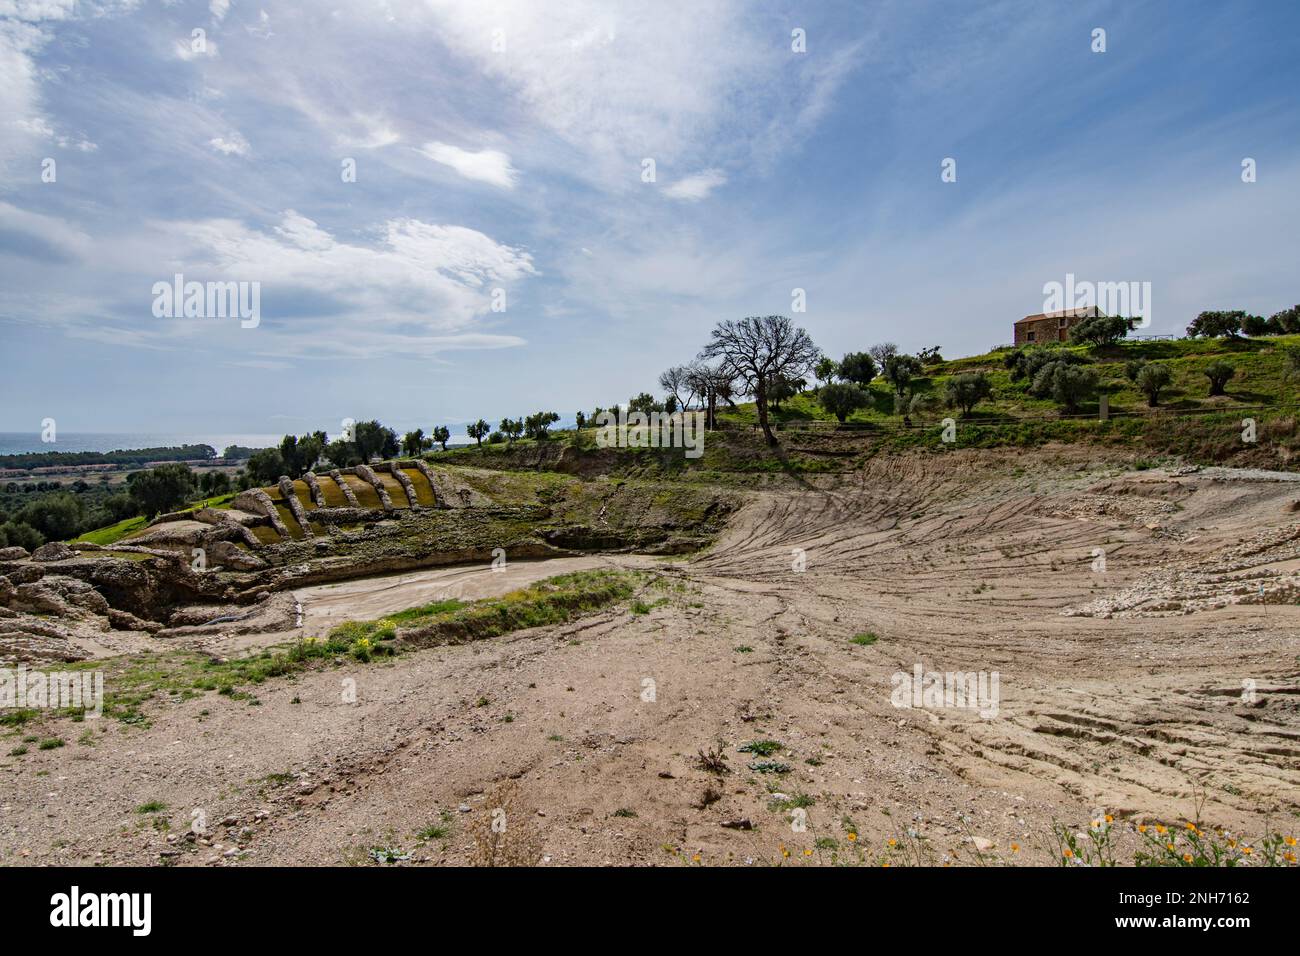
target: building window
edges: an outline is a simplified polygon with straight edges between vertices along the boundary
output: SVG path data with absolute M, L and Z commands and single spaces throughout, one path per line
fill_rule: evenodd
M 1063 317 L 1058 319 L 1058 328 L 1061 329 L 1067 328 L 1069 324 L 1069 319 L 1064 317 Z
M 1033 330 L 1026 333 L 1026 341 L 1030 342 L 1034 342 L 1036 338 L 1036 334 Z

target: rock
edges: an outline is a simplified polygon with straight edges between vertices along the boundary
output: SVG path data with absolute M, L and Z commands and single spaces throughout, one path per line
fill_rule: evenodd
M 305 537 L 310 538 L 314 537 L 314 532 L 310 526 L 310 521 L 305 508 L 297 495 L 294 483 L 288 476 L 281 476 L 278 485 L 282 500 L 300 527 Z
M 219 541 L 212 544 L 208 549 L 208 557 L 213 564 L 240 571 L 259 570 L 267 567 L 267 562 L 257 555 L 243 549 L 228 541 Z
M 156 622 L 144 620 L 126 611 L 109 608 L 106 614 L 112 629 L 122 631 L 142 631 L 150 633 L 156 633 L 162 629 L 162 625 Z
M 37 548 L 31 555 L 32 560 L 40 562 L 52 562 L 72 559 L 79 557 L 78 553 L 63 542 L 50 542 Z
M 28 558 L 30 554 L 25 548 L 17 546 L 0 548 L 0 561 L 6 561 L 23 560 Z
M 992 850 L 995 846 L 994 842 L 986 838 L 978 836 L 971 836 L 971 841 L 977 851 L 983 853 Z
M 752 822 L 747 818 L 740 818 L 733 820 L 725 820 L 721 822 L 721 826 L 725 828 L 748 831 L 753 829 Z
M 13 597 L 8 600 L 13 609 L 39 614 L 50 614 L 60 616 L 75 616 L 75 609 L 57 589 L 42 581 L 19 585 Z
M 369 466 L 362 464 L 355 467 L 354 472 L 357 477 L 371 485 L 374 489 L 385 511 L 392 511 L 395 507 L 383 482 Z

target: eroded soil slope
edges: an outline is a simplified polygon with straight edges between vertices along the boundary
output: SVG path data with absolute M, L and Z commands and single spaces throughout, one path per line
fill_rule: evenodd
M 967 453 L 876 461 L 851 475 L 814 479 L 771 478 L 744 493 L 745 502 L 714 545 L 689 559 L 607 554 L 580 561 L 654 568 L 660 577 L 637 600 L 570 623 L 364 665 L 354 661 L 257 686 L 254 702 L 213 695 L 152 704 L 147 725 L 54 722 L 21 733 L 66 738 L 66 746 L 5 758 L 0 850 L 5 861 L 260 864 L 372 862 L 376 848 L 416 864 L 474 860 L 476 828 L 510 786 L 509 842 L 548 863 L 830 862 L 831 854 L 874 862 L 911 828 L 943 859 L 969 863 L 978 851 L 1013 862 L 1050 862 L 1047 839 L 1053 819 L 1081 826 L 1101 809 L 1122 820 L 1185 819 L 1200 807 L 1204 822 L 1251 834 L 1270 826 L 1294 833 L 1300 797 L 1299 687 L 1300 485 L 1289 476 L 1206 470 L 1123 471 L 1066 449 L 1029 454 Z M 986 719 L 967 709 L 899 709 L 891 703 L 892 675 L 922 669 L 1000 672 L 998 716 Z M 407 581 L 412 605 L 467 586 L 491 594 L 493 571 L 482 565 L 443 582 L 416 574 Z M 343 585 L 367 613 L 403 603 L 402 580 Z M 309 621 L 337 620 L 341 603 L 323 590 L 297 590 Z M 728 772 L 707 773 L 697 755 L 720 744 Z M 186 838 L 196 807 L 209 825 L 205 836 Z M 767 756 L 737 749 L 753 740 L 780 744 Z M 805 811 L 807 831 L 792 829 L 793 810 Z M 355 703 L 344 702 L 343 682 L 355 681 Z

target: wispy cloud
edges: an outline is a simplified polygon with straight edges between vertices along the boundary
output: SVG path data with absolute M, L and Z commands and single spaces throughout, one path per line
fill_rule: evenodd
M 708 197 L 714 189 L 726 183 L 728 178 L 720 169 L 707 169 L 699 173 L 684 178 L 664 188 L 664 194 L 670 198 L 688 201 L 697 201 Z
M 518 171 L 512 167 L 509 155 L 497 150 L 487 149 L 475 152 L 440 142 L 429 142 L 419 150 L 422 154 L 435 162 L 449 167 L 468 179 L 484 182 L 505 189 L 513 189 L 518 178 Z
M 250 146 L 246 139 L 235 130 L 223 137 L 215 137 L 209 140 L 209 145 L 216 151 L 224 155 L 231 155 L 243 157 L 248 155 L 250 151 Z
M 573 408 L 654 386 L 655 369 L 690 357 L 717 318 L 790 310 L 792 288 L 805 289 L 809 311 L 798 318 L 833 353 L 883 338 L 958 354 L 1006 339 L 1005 317 L 1034 312 L 1041 283 L 1070 271 L 1100 278 L 1156 280 L 1156 324 L 1201 302 L 1261 309 L 1286 305 L 1287 218 L 1300 214 L 1292 177 L 1300 117 L 1285 97 L 1300 75 L 1289 40 L 1300 14 L 1278 3 L 1243 17 L 1199 1 L 1105 8 L 1112 51 L 1093 56 L 1087 42 L 1100 9 L 1010 0 L 969 8 L 922 0 L 791 5 L 781 0 L 565 0 L 334 0 L 326 11 L 291 1 L 0 0 L 0 322 L 15 362 L 0 377 L 0 411 L 51 391 L 94 410 L 105 392 L 67 371 L 112 349 L 120 374 L 171 379 L 167 412 L 181 423 L 212 414 L 210 395 L 247 426 L 319 389 L 371 398 L 380 417 L 398 375 L 413 418 L 452 408 L 512 415 L 535 400 Z M 148 290 L 178 272 L 198 281 L 243 279 L 262 283 L 261 325 L 153 318 Z M 1236 168 L 1244 155 L 1259 159 L 1259 183 L 1240 184 Z M 958 183 L 940 183 L 939 160 L 957 157 Z M 791 28 L 806 28 L 807 52 L 791 49 Z M 641 182 L 643 160 L 656 161 L 658 184 Z M 57 159 L 58 182 L 40 179 L 45 158 Z

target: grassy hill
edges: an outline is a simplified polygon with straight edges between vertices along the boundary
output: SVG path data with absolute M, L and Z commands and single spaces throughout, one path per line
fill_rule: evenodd
M 1066 350 L 1089 358 L 1109 399 L 1111 415 L 1161 416 L 1173 412 L 1215 412 L 1250 407 L 1280 408 L 1300 403 L 1300 380 L 1286 381 L 1284 346 L 1300 346 L 1300 335 L 1255 339 L 1196 339 L 1122 342 L 1110 347 L 1062 346 Z M 942 395 L 946 379 L 958 373 L 984 371 L 993 383 L 993 395 L 974 409 L 971 420 L 999 422 L 1063 418 L 1055 402 L 1028 395 L 1028 381 L 1014 381 L 1002 364 L 1007 348 L 984 354 L 942 362 L 927 369 L 927 377 L 918 382 L 916 392 Z M 1146 397 L 1124 376 L 1125 363 L 1138 358 L 1168 365 L 1173 375 L 1172 385 L 1161 394 L 1160 408 L 1148 409 Z M 873 404 L 848 418 L 850 424 L 900 425 L 890 387 L 877 379 L 868 388 Z M 835 421 L 819 404 L 813 392 L 806 392 L 786 402 L 771 415 L 776 422 Z M 1237 375 L 1228 384 L 1225 396 L 1208 397 L 1209 383 L 1202 371 L 1212 360 L 1227 360 L 1237 368 Z M 752 402 L 721 412 L 721 420 L 751 425 L 758 419 Z M 1096 417 L 1099 405 L 1095 399 L 1080 405 L 1080 417 Z
M 1287 378 L 1286 347 L 1300 346 L 1300 336 L 1260 338 L 1129 341 L 1102 348 L 1063 346 L 1087 358 L 1109 400 L 1110 420 L 1098 421 L 1098 400 L 1083 401 L 1075 415 L 1065 415 L 1054 401 L 1030 396 L 1028 380 L 1013 381 L 1003 362 L 1009 348 L 935 364 L 916 384 L 917 392 L 942 396 L 946 379 L 956 374 L 983 370 L 993 383 L 992 395 L 963 420 L 956 411 L 940 408 L 907 427 L 895 412 L 892 392 L 884 381 L 874 381 L 868 389 L 872 402 L 841 426 L 819 403 L 814 389 L 796 396 L 772 411 L 782 444 L 775 455 L 761 441 L 753 402 L 719 410 L 722 430 L 709 436 L 702 459 L 685 460 L 677 449 L 595 449 L 595 431 L 558 433 L 542 444 L 528 440 L 456 449 L 434 455 L 440 461 L 502 469 L 610 470 L 627 475 L 673 472 L 698 479 L 721 474 L 779 472 L 815 473 L 851 470 L 875 455 L 921 449 L 1035 447 L 1054 442 L 1102 445 L 1121 452 L 1139 465 L 1173 456 L 1194 463 L 1289 469 L 1300 467 L 1300 380 Z M 1135 358 L 1167 364 L 1173 377 L 1155 409 L 1125 376 L 1125 364 Z M 1223 396 L 1210 397 L 1204 367 L 1219 358 L 1231 362 L 1238 370 Z M 958 420 L 957 441 L 948 447 L 939 440 L 939 420 L 950 416 Z M 1242 418 L 1257 421 L 1258 442 L 1242 442 Z
M 993 393 L 966 419 L 944 408 L 906 426 L 894 412 L 893 393 L 883 380 L 870 384 L 871 405 L 851 416 L 843 428 L 819 403 L 814 389 L 787 400 L 771 416 L 782 432 L 782 445 L 775 454 L 760 441 L 754 403 L 719 410 L 722 431 L 709 435 L 702 458 L 687 461 L 677 449 L 596 449 L 595 429 L 555 433 L 549 441 L 518 440 L 428 453 L 429 460 L 499 470 L 544 471 L 556 468 L 578 474 L 610 473 L 628 477 L 674 474 L 700 481 L 724 475 L 784 472 L 818 473 L 851 470 L 875 455 L 921 449 L 1034 447 L 1054 442 L 1097 444 L 1120 450 L 1139 463 L 1170 456 L 1197 463 L 1292 469 L 1300 467 L 1300 379 L 1287 377 L 1286 348 L 1300 346 L 1300 335 L 1250 339 L 1196 339 L 1122 342 L 1109 347 L 1062 346 L 1087 358 L 1109 400 L 1111 420 L 1099 422 L 1096 398 L 1081 404 L 1076 415 L 1065 416 L 1055 402 L 1028 394 L 1029 381 L 1014 381 L 1002 362 L 1009 348 L 934 364 L 916 384 L 916 392 L 942 396 L 946 379 L 962 372 L 984 371 L 992 382 Z M 1125 376 L 1125 363 L 1137 358 L 1167 364 L 1173 380 L 1155 409 Z M 145 519 L 135 518 L 81 536 L 80 540 L 104 544 L 126 539 L 144 529 Z M 1231 362 L 1238 370 L 1223 396 L 1211 397 L 1203 369 L 1218 358 Z M 939 419 L 958 418 L 957 442 L 947 447 L 939 440 Z M 1257 420 L 1258 442 L 1249 445 L 1240 438 L 1244 416 Z M 269 486 L 267 493 L 277 501 L 280 489 Z M 206 502 L 221 507 L 231 496 Z

